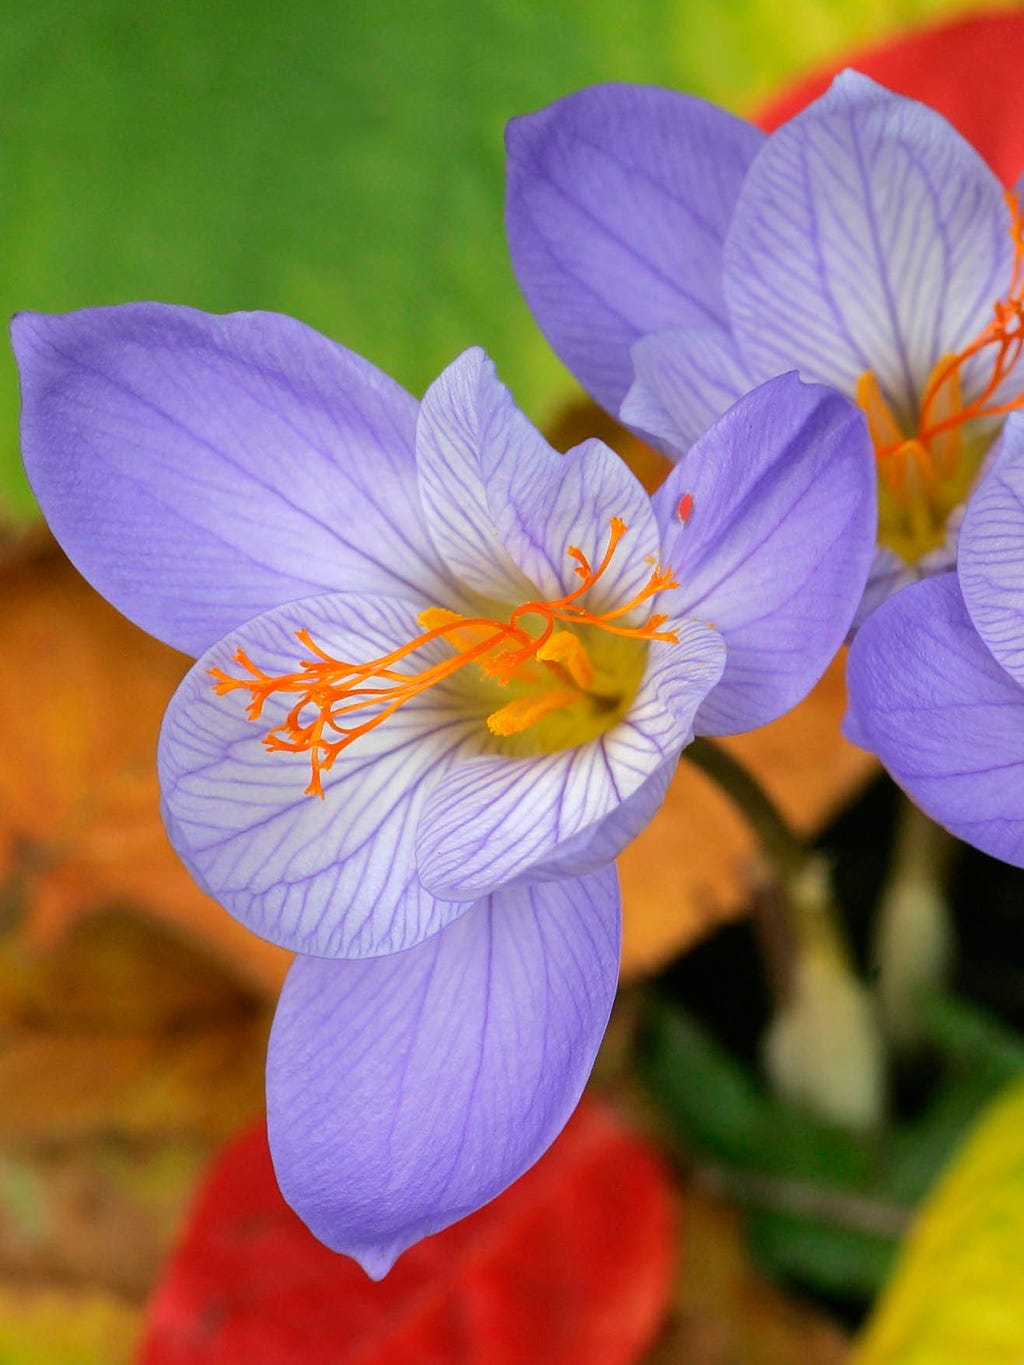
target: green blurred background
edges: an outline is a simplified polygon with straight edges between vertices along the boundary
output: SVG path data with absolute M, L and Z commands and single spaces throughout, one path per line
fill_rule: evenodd
M 570 384 L 531 322 L 508 265 L 502 222 L 503 128 L 505 121 L 586 83 L 615 79 L 676 85 L 748 112 L 787 79 L 857 46 L 936 17 L 989 7 L 966 0 L 632 0 L 436 0 L 432 3 L 256 3 L 252 0 L 91 0 L 3 0 L 0 52 L 0 261 L 0 310 L 62 310 L 140 299 L 180 302 L 215 311 L 260 308 L 289 312 L 365 354 L 417 393 L 467 344 L 483 343 L 530 416 L 544 423 Z M 10 515 L 23 517 L 33 505 L 18 468 L 15 368 L 5 353 L 0 374 L 0 496 Z

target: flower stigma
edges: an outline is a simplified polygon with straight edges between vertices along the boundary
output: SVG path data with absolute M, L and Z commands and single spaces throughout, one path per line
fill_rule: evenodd
M 612 517 L 607 548 L 595 568 L 577 545 L 567 549 L 580 583 L 572 592 L 551 601 L 530 600 L 512 609 L 507 618 L 466 616 L 442 607 L 430 607 L 416 617 L 424 632 L 405 644 L 368 663 L 353 663 L 335 658 L 315 642 L 306 628 L 295 635 L 311 657 L 300 660 L 297 671 L 275 677 L 264 672 L 240 647 L 232 658 L 249 676 L 235 677 L 218 668 L 209 669 L 218 696 L 239 690 L 248 691 L 247 719 L 258 721 L 268 700 L 275 695 L 295 695 L 296 701 L 283 720 L 263 737 L 268 752 L 309 753 L 312 775 L 305 793 L 324 798 L 322 776 L 347 747 L 394 714 L 407 702 L 474 665 L 480 677 L 473 696 L 487 705 L 486 727 L 506 752 L 543 752 L 578 745 L 605 731 L 623 714 L 639 688 L 649 641 L 679 642 L 675 631 L 662 629 L 668 617 L 655 612 L 639 627 L 622 621 L 660 591 L 679 587 L 672 568 L 653 561 L 648 583 L 626 603 L 604 612 L 593 613 L 580 600 L 604 576 L 628 527 L 619 517 Z M 438 641 L 453 652 L 410 673 L 396 666 Z
M 865 371 L 858 380 L 854 397 L 865 413 L 876 456 L 879 478 L 879 541 L 910 565 L 944 543 L 948 516 L 967 497 L 998 428 L 995 420 L 1024 406 L 1024 390 L 1007 401 L 1000 396 L 1001 387 L 1015 369 L 1024 348 L 1024 226 L 1019 202 L 1011 191 L 1005 197 L 1011 215 L 1010 234 L 1014 252 L 1011 279 L 1005 296 L 994 303 L 992 320 L 959 352 L 943 355 L 928 376 L 914 419 L 901 425 L 873 370 Z M 977 358 L 984 374 L 979 381 L 975 365 L 967 376 L 966 367 Z M 974 388 L 974 395 L 965 400 L 965 391 Z

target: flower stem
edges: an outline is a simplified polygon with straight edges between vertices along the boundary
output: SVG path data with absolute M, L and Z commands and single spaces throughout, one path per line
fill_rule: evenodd
M 684 756 L 714 781 L 729 797 L 752 825 L 781 880 L 787 880 L 802 868 L 810 855 L 810 851 L 757 779 L 721 745 L 705 738 L 696 738 L 684 752 Z

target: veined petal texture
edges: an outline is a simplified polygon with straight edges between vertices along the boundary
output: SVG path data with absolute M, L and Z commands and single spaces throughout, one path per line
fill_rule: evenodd
M 506 224 L 514 269 L 530 308 L 554 349 L 596 400 L 616 414 L 633 378 L 630 348 L 640 336 L 674 327 L 708 327 L 727 323 L 721 291 L 721 247 L 746 170 L 765 135 L 739 118 L 692 96 L 651 87 L 607 84 L 574 93 L 534 114 L 513 120 L 507 129 L 508 169 Z
M 271 697 L 258 720 L 247 720 L 245 691 L 217 695 L 208 669 L 216 666 L 232 676 L 248 676 L 233 657 L 240 646 L 268 677 L 291 675 L 310 651 L 295 638 L 296 629 L 306 628 L 317 645 L 339 660 L 361 663 L 378 658 L 420 634 L 414 605 L 401 600 L 333 594 L 284 605 L 246 624 L 202 656 L 172 699 L 162 729 L 158 754 L 165 820 L 173 844 L 197 881 L 239 920 L 264 937 L 297 951 L 323 956 L 361 957 L 400 951 L 434 933 L 466 907 L 441 901 L 422 887 L 415 868 L 415 831 L 434 784 L 467 744 L 473 751 L 485 719 L 442 682 L 419 695 L 346 748 L 323 776 L 324 799 L 305 793 L 312 773 L 309 753 L 266 752 L 263 737 L 283 720 L 296 698 L 293 693 Z M 437 640 L 416 656 L 428 664 L 446 658 L 450 652 Z
M 263 313 L 216 316 L 160 304 L 134 304 L 55 316 L 20 314 L 12 327 L 23 393 L 22 437 L 26 469 L 49 524 L 74 563 L 99 591 L 146 631 L 195 655 L 243 621 L 281 602 L 336 588 L 403 595 L 434 591 L 447 579 L 422 523 L 412 462 L 417 402 L 373 365 L 289 317 Z
M 797 367 L 806 379 L 821 380 L 851 394 L 861 373 L 873 371 L 901 417 L 911 421 L 929 372 L 944 353 L 960 350 L 989 320 L 992 306 L 1009 284 L 1013 256 L 1002 186 L 974 149 L 937 112 L 888 92 L 866 78 L 849 71 L 838 78 L 827 95 L 773 134 L 752 164 L 740 195 L 724 251 L 724 289 L 733 331 L 749 366 L 764 376 Z
M 896 593 L 867 619 L 851 646 L 848 674 L 852 726 L 847 728 L 857 743 L 877 754 L 893 777 L 930 816 L 962 839 L 1007 862 L 1024 867 L 1024 690 L 1002 669 L 975 630 L 962 599 L 955 573 L 949 573 L 917 583 Z
M 617 980 L 620 936 L 619 897 L 614 869 L 589 876 L 504 892 L 473 905 L 461 919 L 419 946 L 389 957 L 353 962 L 297 958 L 285 984 L 271 1036 L 268 1059 L 268 1127 L 275 1168 L 285 1198 L 324 1243 L 359 1260 L 370 1275 L 380 1279 L 403 1249 L 488 1202 L 534 1163 L 560 1132 L 582 1092 L 607 1022 Z
M 844 639 L 861 596 L 873 554 L 876 513 L 873 455 L 863 415 L 851 402 L 824 386 L 804 384 L 793 374 L 774 379 L 745 395 L 697 444 L 671 474 L 654 499 L 665 557 L 673 564 L 681 587 L 663 596 L 664 609 L 711 621 L 726 643 L 726 667 L 721 681 L 702 704 L 694 722 L 697 734 L 725 734 L 746 730 L 771 721 L 797 703 L 819 678 Z
M 517 408 L 505 386 L 498 379 L 493 363 L 480 348 L 471 348 L 449 365 L 428 389 L 421 404 L 416 439 L 417 477 L 427 528 L 442 558 L 459 581 L 486 597 L 513 603 L 533 598 L 536 589 L 523 574 L 499 537 L 485 487 L 485 470 L 491 461 L 532 466 L 556 461 L 559 457 Z
M 746 364 L 730 334 L 722 329 L 676 329 L 643 337 L 631 348 L 635 379 L 618 414 L 622 422 L 647 435 L 672 458 L 677 459 L 738 399 L 759 382 Z
M 957 565 L 961 590 L 973 623 L 994 656 L 1019 684 L 1024 684 L 1024 414 L 1010 414 L 1002 434 L 996 458 L 968 504 L 957 545 Z

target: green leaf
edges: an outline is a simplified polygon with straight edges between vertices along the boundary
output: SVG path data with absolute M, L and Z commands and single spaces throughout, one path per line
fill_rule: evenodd
M 1024 1269 L 1024 1083 L 1017 1081 L 987 1111 L 919 1215 L 892 1280 L 852 1359 L 856 1365 L 1018 1365 L 1024 1357 L 1024 1296 L 1020 1293 Z
M 746 1228 L 752 1251 L 762 1268 L 846 1297 L 871 1297 L 888 1278 L 909 1212 L 924 1197 L 977 1116 L 1012 1078 L 1024 1074 L 1024 1052 L 1017 1037 L 972 1005 L 950 998 L 935 999 L 927 1005 L 926 1022 L 945 1059 L 942 1081 L 923 1115 L 870 1139 L 827 1126 L 810 1115 L 779 1103 L 761 1090 L 747 1069 L 684 1013 L 657 996 L 650 997 L 639 1062 L 642 1076 L 663 1114 L 698 1158 L 698 1167 L 746 1212 Z
M 776 0 L 638 0 L 625 12 L 617 0 L 508 5 L 507 0 L 440 0 L 430 5 L 310 0 L 300 6 L 253 5 L 246 0 L 179 0 L 173 5 L 139 5 L 135 0 L 41 1 L 7 8 L 0 56 L 0 250 L 4 265 L 0 311 L 68 309 L 143 298 L 182 302 L 211 310 L 270 308 L 292 313 L 370 357 L 417 393 L 464 346 L 484 343 L 530 416 L 545 422 L 570 384 L 526 313 L 508 265 L 502 222 L 504 122 L 581 85 L 611 78 L 677 85 L 745 109 L 806 67 L 913 21 L 983 5 L 975 0 L 800 0 L 780 23 Z M 0 366 L 0 510 L 23 515 L 32 505 L 17 459 L 15 374 L 9 356 Z

